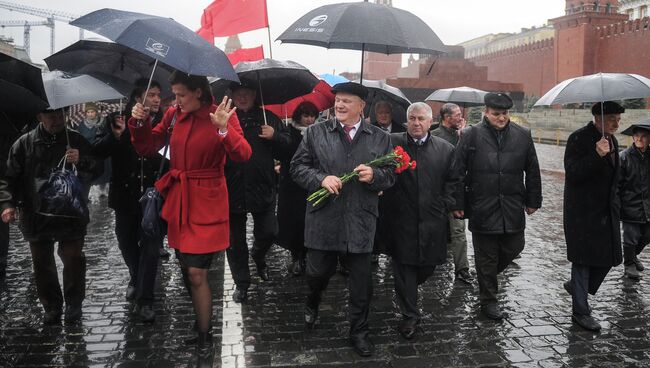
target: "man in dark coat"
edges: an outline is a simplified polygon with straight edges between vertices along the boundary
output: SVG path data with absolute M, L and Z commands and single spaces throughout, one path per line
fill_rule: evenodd
M 572 320 L 585 329 L 596 331 L 601 327 L 591 315 L 591 310 L 588 303 L 588 293 L 595 294 L 612 266 L 620 265 L 622 257 L 619 220 L 620 202 L 618 195 L 618 182 L 620 167 L 617 141 L 614 134 L 618 128 L 624 108 L 614 102 L 608 101 L 603 104 L 597 103 L 592 108 L 594 120 L 571 134 L 568 138 L 564 156 L 565 178 L 564 205 L 564 229 L 567 247 L 567 259 L 572 262 L 571 279 L 563 285 L 572 296 Z
M 233 298 L 237 303 L 246 302 L 250 284 L 249 253 L 246 237 L 247 214 L 251 213 L 254 223 L 253 233 L 254 238 L 251 256 L 256 265 L 258 276 L 265 281 L 269 280 L 267 265 L 265 259 L 266 254 L 272 245 L 277 235 L 277 219 L 275 214 L 277 186 L 277 177 L 274 160 L 281 158 L 280 149 L 289 144 L 289 135 L 278 117 L 271 112 L 260 108 L 257 100 L 256 85 L 243 80 L 241 85 L 234 82 L 231 86 L 233 103 L 245 138 L 252 148 L 252 156 L 247 162 L 241 163 L 227 160 L 224 170 L 228 188 L 230 212 L 230 246 L 227 251 L 228 261 L 236 286 Z
M 456 279 L 471 285 L 473 278 L 469 270 L 469 264 L 467 254 L 467 245 L 465 220 L 455 218 L 450 212 L 448 224 L 449 232 L 448 246 L 453 258 Z M 431 132 L 432 135 L 443 139 L 455 146 L 457 145 L 460 138 L 460 132 L 465 126 L 465 120 L 459 106 L 452 103 L 446 103 L 441 107 L 440 112 L 441 122 L 439 126 Z
M 497 302 L 498 283 L 497 277 L 521 252 L 524 247 L 525 214 L 532 215 L 542 205 L 541 178 L 535 147 L 529 130 L 509 121 L 509 110 L 514 103 L 505 93 L 488 93 L 485 97 L 485 112 L 483 122 L 463 130 L 456 152 L 455 163 L 466 190 L 457 191 L 454 215 L 458 218 L 468 216 L 475 252 L 475 261 L 480 294 L 479 299 L 483 313 L 490 319 L 499 320 L 504 317 Z
M 309 126 L 291 163 L 291 174 L 294 181 L 311 193 L 322 188 L 337 196 L 336 200 L 331 199 L 315 207 L 308 203 L 305 221 L 305 244 L 308 249 L 306 274 L 310 290 L 305 309 L 305 322 L 309 329 L 315 325 L 322 293 L 336 269 L 337 261 L 340 257 L 350 271 L 349 280 L 349 296 L 350 342 L 357 353 L 362 356 L 370 356 L 372 351 L 367 320 L 372 293 L 371 256 L 378 212 L 378 193 L 393 185 L 395 178 L 392 168 L 384 167 L 373 168 L 362 164 L 391 152 L 390 135 L 363 121 L 362 115 L 367 88 L 357 83 L 349 82 L 335 85 L 332 90 L 335 95 L 335 119 Z M 359 174 L 358 179 L 351 180 L 344 187 L 339 176 L 354 170 Z
M 64 300 L 65 300 L 65 322 L 76 322 L 81 318 L 85 289 L 86 259 L 83 251 L 84 239 L 89 219 L 87 213 L 82 217 L 47 216 L 40 213 L 39 189 L 47 182 L 52 170 L 57 168 L 62 158 L 67 156 L 67 162 L 75 164 L 84 186 L 88 186 L 92 179 L 92 171 L 96 162 L 90 154 L 90 144 L 76 131 L 66 131 L 63 111 L 48 110 L 37 115 L 41 123 L 33 130 L 20 137 L 13 145 L 10 152 L 4 177 L 0 182 L 0 208 L 2 212 L 2 221 L 6 223 L 16 221 L 16 207 L 20 208 L 19 227 L 31 250 L 37 293 L 45 311 L 44 323 L 53 324 L 60 322 Z M 58 242 L 58 254 L 63 263 L 63 293 L 59 284 L 57 269 L 53 255 L 55 242 Z
M 394 121 L 392 117 L 392 106 L 390 102 L 386 101 L 379 101 L 374 104 L 375 116 L 375 122 L 371 123 L 374 125 L 389 133 L 398 133 L 405 132 L 406 128 L 401 124 Z
M 417 306 L 419 285 L 423 284 L 433 273 L 436 266 L 445 263 L 447 248 L 447 225 L 449 210 L 453 202 L 453 194 L 459 184 L 452 169 L 454 154 L 454 146 L 444 140 L 429 134 L 429 130 L 432 123 L 432 110 L 426 103 L 418 102 L 411 105 L 407 110 L 407 133 L 391 133 L 391 143 L 393 147 L 402 146 L 417 164 L 415 170 L 408 170 L 398 175 L 395 185 L 384 192 L 385 208 L 379 216 L 394 220 L 385 222 L 389 224 L 388 252 L 392 257 L 392 262 L 396 296 L 403 318 L 398 327 L 398 332 L 408 340 L 414 337 L 420 318 L 420 313 Z
M 136 310 L 144 322 L 153 322 L 155 315 L 153 308 L 154 296 L 154 287 L 158 266 L 159 250 L 163 243 L 164 235 L 158 238 L 145 237 L 141 230 L 142 210 L 139 201 L 147 188 L 152 187 L 158 175 L 162 156 L 144 157 L 137 154 L 132 144 L 130 131 L 124 127 L 130 116 L 126 117 L 110 114 L 97 140 L 93 145 L 93 155 L 104 159 L 110 157 L 112 175 L 109 188 L 108 205 L 115 211 L 115 232 L 123 259 L 129 270 L 130 279 L 126 289 L 126 299 L 130 301 L 136 300 Z M 152 81 L 144 103 L 152 117 L 152 127 L 159 123 L 163 115 L 160 109 L 161 97 L 161 88 L 158 82 Z M 137 103 L 141 103 L 147 84 L 143 84 L 134 89 L 127 104 L 126 112 L 130 113 L 131 107 Z
M 625 135 L 627 130 L 632 134 L 634 143 L 620 154 L 621 172 L 619 187 L 619 193 L 621 201 L 621 210 L 620 215 L 623 227 L 623 244 L 624 272 L 627 277 L 633 279 L 639 279 L 644 267 L 637 257 L 650 241 L 650 152 L 648 148 L 650 141 L 650 125 L 634 125 L 622 133 Z

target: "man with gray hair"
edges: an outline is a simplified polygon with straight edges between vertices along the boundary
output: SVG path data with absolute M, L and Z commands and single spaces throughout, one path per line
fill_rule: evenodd
M 432 275 L 436 266 L 445 263 L 447 250 L 447 221 L 453 202 L 453 194 L 459 183 L 453 170 L 454 146 L 442 139 L 432 136 L 429 132 L 432 122 L 432 110 L 427 104 L 420 102 L 410 105 L 407 111 L 407 132 L 390 134 L 392 147 L 401 146 L 417 163 L 416 169 L 400 173 L 394 186 L 385 191 L 384 199 L 386 206 L 379 216 L 386 219 L 399 219 L 399 221 L 387 221 L 386 241 L 388 252 L 392 257 L 396 297 L 403 318 L 398 327 L 398 331 L 405 339 L 414 338 L 420 318 L 420 312 L 417 306 L 418 296 L 418 287 Z
M 389 133 L 394 133 L 405 132 L 406 130 L 402 124 L 393 121 L 392 116 L 392 111 L 393 109 L 391 103 L 387 101 L 379 101 L 374 104 L 374 108 L 375 116 L 376 121 L 372 123 L 374 125 Z
M 450 214 L 448 224 L 450 236 L 448 246 L 453 258 L 456 279 L 464 282 L 468 284 L 472 283 L 473 277 L 469 270 L 469 264 L 467 254 L 467 241 L 465 231 L 465 220 L 456 218 Z M 445 103 L 440 110 L 441 124 L 431 132 L 432 135 L 443 139 L 455 146 L 457 146 L 460 136 L 460 132 L 465 126 L 465 120 L 459 106 L 453 103 Z

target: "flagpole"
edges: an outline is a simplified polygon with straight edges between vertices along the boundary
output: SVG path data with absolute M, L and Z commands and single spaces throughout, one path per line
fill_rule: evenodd
M 270 26 L 271 25 L 267 26 L 267 32 L 269 45 L 269 49 L 270 59 L 273 59 L 272 50 L 271 35 L 270 30 Z

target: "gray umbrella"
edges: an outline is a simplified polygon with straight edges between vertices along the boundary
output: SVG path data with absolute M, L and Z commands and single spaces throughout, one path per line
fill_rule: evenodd
M 474 88 L 462 86 L 463 87 L 458 87 L 443 89 L 439 89 L 435 91 L 424 100 L 427 101 L 448 102 L 457 104 L 463 107 L 479 106 L 484 105 L 484 97 L 488 92 Z
M 446 47 L 430 27 L 417 16 L 405 10 L 368 2 L 353 2 L 327 5 L 314 9 L 301 17 L 285 30 L 277 39 L 285 43 L 293 43 L 319 46 L 329 48 L 368 51 L 386 54 L 407 53 L 430 54 L 439 54 L 447 51 Z M 363 79 L 363 61 L 360 78 Z
M 650 79 L 637 74 L 619 73 L 599 73 L 590 75 L 568 79 L 560 83 L 551 89 L 536 102 L 534 106 L 547 106 L 559 104 L 601 102 L 628 99 L 642 98 L 650 96 Z M 601 117 L 604 115 L 601 109 Z M 604 126 L 604 117 L 602 120 Z
M 77 104 L 88 102 L 118 99 L 125 97 L 111 87 L 100 81 L 88 75 L 82 75 L 76 76 L 67 74 L 60 71 L 52 71 L 54 72 L 43 73 L 42 77 L 50 108 L 55 109 Z

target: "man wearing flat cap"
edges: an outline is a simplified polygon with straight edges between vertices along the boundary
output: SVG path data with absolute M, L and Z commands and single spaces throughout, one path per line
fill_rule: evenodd
M 462 131 L 455 158 L 456 167 L 464 184 L 464 188 L 456 192 L 456 196 L 454 216 L 458 218 L 468 218 L 475 254 L 475 262 L 479 287 L 479 298 L 482 312 L 490 319 L 499 320 L 503 318 L 497 299 L 498 286 L 497 277 L 521 252 L 524 247 L 525 214 L 532 215 L 542 205 L 541 178 L 535 147 L 529 130 L 510 122 L 509 111 L 513 104 L 509 96 L 503 93 L 487 93 L 484 101 L 486 106 L 483 121 Z
M 335 85 L 332 90 L 335 95 L 335 118 L 309 127 L 291 163 L 291 174 L 294 181 L 310 193 L 324 188 L 335 196 L 326 202 L 315 207 L 308 203 L 305 218 L 305 245 L 308 250 L 306 261 L 306 276 L 310 291 L 305 308 L 305 322 L 308 328 L 313 328 L 317 318 L 321 295 L 335 271 L 339 258 L 349 270 L 349 299 L 350 341 L 355 351 L 362 356 L 371 356 L 373 348 L 368 336 L 369 330 L 367 321 L 372 293 L 371 256 L 378 212 L 378 196 L 380 192 L 392 186 L 395 180 L 393 170 L 387 167 L 373 168 L 362 164 L 391 152 L 390 136 L 379 128 L 366 123 L 363 118 L 364 100 L 368 93 L 367 88 L 357 83 L 348 82 Z M 359 173 L 358 179 L 350 180 L 344 187 L 339 177 L 354 170 Z
M 571 279 L 564 283 L 564 287 L 572 297 L 572 320 L 587 330 L 598 331 L 601 327 L 591 315 L 591 309 L 588 303 L 588 293 L 594 295 L 605 278 L 611 267 L 620 264 L 622 260 L 619 217 L 620 202 L 617 191 L 620 168 L 618 144 L 614 134 L 618 128 L 624 108 L 614 102 L 608 102 L 594 104 L 591 110 L 594 120 L 571 134 L 568 138 L 564 156 L 565 178 L 564 203 L 564 227 L 567 249 L 567 257 L 571 264 Z
M 638 257 L 641 252 L 650 241 L 650 152 L 648 148 L 650 141 L 650 125 L 644 124 L 635 124 L 621 133 L 633 136 L 633 144 L 620 154 L 621 170 L 619 185 L 619 196 L 621 200 L 620 217 L 623 229 L 623 247 L 624 273 L 626 277 L 635 280 L 639 279 L 644 268 Z

